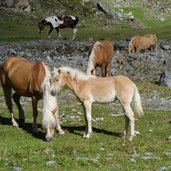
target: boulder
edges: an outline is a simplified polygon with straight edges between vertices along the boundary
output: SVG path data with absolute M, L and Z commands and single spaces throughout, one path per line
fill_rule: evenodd
M 2 5 L 5 7 L 10 8 L 14 8 L 22 10 L 29 12 L 31 12 L 32 8 L 28 0 L 2 0 Z

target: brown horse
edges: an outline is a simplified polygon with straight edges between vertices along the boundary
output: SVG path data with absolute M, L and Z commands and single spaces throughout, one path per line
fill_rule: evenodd
M 157 43 L 157 36 L 154 34 L 147 34 L 143 36 L 139 36 L 139 35 L 133 37 L 129 43 L 129 45 L 128 49 L 129 53 L 134 52 L 139 52 L 147 50 L 156 51 Z
M 30 97 L 32 98 L 33 118 L 33 131 L 37 133 L 37 118 L 38 114 L 37 107 L 38 102 L 49 89 L 54 92 L 57 90 L 52 87 L 52 86 L 48 88 L 47 84 L 52 85 L 52 83 L 50 83 L 51 79 L 52 81 L 50 72 L 47 66 L 40 62 L 33 62 L 20 57 L 15 57 L 13 56 L 4 61 L 0 66 L 0 79 L 4 93 L 6 104 L 11 115 L 11 119 L 13 127 L 17 127 L 19 126 L 14 117 L 11 98 L 12 90 L 12 88 L 15 92 L 12 97 L 18 108 L 19 112 L 19 121 L 24 122 L 25 122 L 25 118 L 24 111 L 20 103 L 20 100 L 21 96 Z M 45 121 L 47 122 L 44 122 L 43 127 L 47 130 L 48 130 L 51 122 L 55 123 L 53 128 L 56 128 L 57 123 L 56 116 L 56 112 L 55 115 L 51 112 L 52 116 L 49 117 L 52 118 Z M 48 99 L 49 102 L 51 100 L 49 99 Z M 44 101 L 46 100 L 47 101 L 45 98 Z
M 90 48 L 90 53 L 89 57 L 87 70 L 87 74 L 91 74 L 96 75 L 96 67 L 99 66 L 102 68 L 102 77 L 112 76 L 111 75 L 111 63 L 114 53 L 113 43 L 111 41 L 107 40 L 102 40 L 104 41 L 98 41 L 93 44 Z
M 75 69 L 74 69 L 67 67 L 60 67 L 62 68 L 55 69 L 52 73 L 54 80 L 55 78 L 56 84 L 56 88 L 58 92 L 64 85 L 67 85 L 83 103 L 85 111 L 86 127 L 86 131 L 84 135 L 84 138 L 90 138 L 92 132 L 91 117 L 92 119 L 91 113 L 92 103 L 94 102 L 107 103 L 112 102 L 118 99 L 123 109 L 124 109 L 126 122 L 125 123 L 124 137 L 122 138 L 126 139 L 128 135 L 128 133 L 129 121 L 131 124 L 131 134 L 129 140 L 131 141 L 136 134 L 135 127 L 134 113 L 133 112 L 131 108 L 131 103 L 133 100 L 135 109 L 140 116 L 143 115 L 143 110 L 142 108 L 140 95 L 136 86 L 128 77 L 123 76 L 119 76 L 100 78 L 90 75 L 86 75 L 86 74 Z

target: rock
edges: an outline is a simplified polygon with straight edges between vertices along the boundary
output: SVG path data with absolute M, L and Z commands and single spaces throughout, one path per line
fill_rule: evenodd
M 14 8 L 22 10 L 29 12 L 31 12 L 32 8 L 29 2 L 27 1 L 29 0 L 2 0 L 2 5 L 5 7 L 10 8 Z
M 22 168 L 17 166 L 14 166 L 12 169 L 12 171 L 22 171 Z
M 46 162 L 46 165 L 54 165 L 58 162 L 55 160 L 50 160 Z

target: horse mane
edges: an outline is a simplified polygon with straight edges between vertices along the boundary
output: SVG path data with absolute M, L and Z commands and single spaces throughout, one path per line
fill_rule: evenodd
M 96 41 L 93 46 L 93 47 L 89 56 L 89 60 L 92 61 L 93 61 L 96 56 L 96 51 L 98 47 L 104 45 L 98 41 Z
M 80 80 L 84 81 L 85 80 L 89 80 L 91 78 L 96 77 L 92 75 L 89 75 L 77 69 L 74 69 L 70 67 L 62 67 L 57 70 L 59 71 L 60 70 L 66 74 L 64 75 L 68 75 L 69 74 L 71 78 L 72 79 L 77 81 Z
M 43 63 L 42 64 L 45 70 L 45 76 L 43 81 L 42 82 L 41 86 L 41 90 L 43 90 L 47 82 L 51 77 L 51 73 L 49 67 L 47 66 Z

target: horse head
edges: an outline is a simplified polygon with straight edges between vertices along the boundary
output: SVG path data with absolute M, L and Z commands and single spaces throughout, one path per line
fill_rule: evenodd
M 37 25 L 38 27 L 38 32 L 41 33 L 42 33 L 43 30 L 46 23 L 45 19 L 44 21 L 43 19 L 40 23 L 39 21 Z
M 54 70 L 52 73 L 53 80 L 55 84 L 56 90 L 59 91 L 60 91 L 61 87 L 63 87 L 65 85 L 65 81 L 64 78 L 65 74 L 62 70 L 61 68 L 56 69 L 55 67 Z
M 46 137 L 45 135 L 45 140 L 50 141 L 53 137 L 54 132 L 56 127 L 57 127 L 57 115 L 58 109 L 56 95 L 57 93 L 54 82 L 52 78 L 53 77 L 49 77 L 45 79 L 43 84 L 42 85 L 43 99 L 43 103 L 42 120 L 42 124 L 43 128 L 45 131 Z

